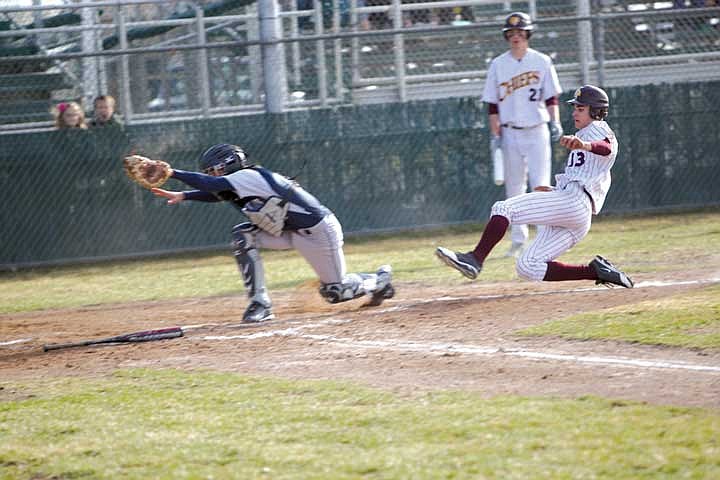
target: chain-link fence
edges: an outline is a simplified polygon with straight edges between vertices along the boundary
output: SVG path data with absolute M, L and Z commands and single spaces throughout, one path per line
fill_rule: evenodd
M 608 0 L 566 0 L 514 2 L 486 0 L 417 1 L 411 0 L 274 0 L 208 0 L 191 2 L 159 0 L 115 0 L 58 6 L 0 7 L 0 126 L 2 130 L 51 127 L 53 109 L 61 102 L 78 101 L 89 117 L 94 96 L 107 93 L 118 99 L 118 108 L 128 124 L 172 117 L 210 118 L 219 115 L 283 111 L 291 109 L 474 96 L 481 91 L 489 60 L 508 49 L 500 31 L 509 10 L 524 10 L 532 13 L 536 26 L 530 45 L 554 58 L 565 91 L 589 82 L 609 87 L 616 86 L 720 80 L 720 8 L 713 0 L 646 3 Z
M 120 157 L 130 150 L 166 160 L 178 168 L 196 170 L 199 154 L 210 144 L 231 141 L 242 143 L 255 161 L 289 176 L 298 175 L 298 181 L 337 213 L 347 233 L 405 229 L 485 220 L 493 202 L 504 197 L 503 189 L 493 184 L 484 109 L 475 98 L 297 111 L 279 115 L 255 115 L 128 126 L 124 132 L 102 129 L 53 131 L 0 136 L 0 185 L 5 199 L 0 215 L 1 266 L 8 267 L 58 261 L 146 254 L 160 251 L 204 248 L 229 244 L 231 227 L 244 218 L 228 205 L 187 202 L 172 208 L 129 181 L 122 171 Z M 624 212 L 650 209 L 720 204 L 717 152 L 720 145 L 716 106 L 720 100 L 720 82 L 610 89 L 611 123 L 619 138 L 620 150 L 613 172 L 613 185 L 603 212 Z M 558 146 L 553 171 L 562 170 L 567 154 Z M 183 185 L 171 179 L 170 189 L 182 189 Z M 566 114 L 565 129 L 571 131 L 571 119 Z
M 606 213 L 720 203 L 716 154 L 720 147 L 716 106 L 720 100 L 718 8 L 660 1 L 651 4 L 607 1 L 497 2 L 478 0 L 415 3 L 384 0 L 334 0 L 282 3 L 278 15 L 281 35 L 274 40 L 263 37 L 263 21 L 273 16 L 245 0 L 170 2 L 155 0 L 111 0 L 87 8 L 51 10 L 0 11 L 0 185 L 6 196 L 0 215 L 0 267 L 9 267 L 214 247 L 228 243 L 230 227 L 243 219 L 227 205 L 182 204 L 172 208 L 130 183 L 121 170 L 120 158 L 129 151 L 166 159 L 179 168 L 195 169 L 198 155 L 212 143 L 241 143 L 258 163 L 297 179 L 337 213 L 347 233 L 414 228 L 485 220 L 492 203 L 505 195 L 492 181 L 488 153 L 486 113 L 478 98 L 488 61 L 507 48 L 499 31 L 509 10 L 529 10 L 538 23 L 530 44 L 554 58 L 566 93 L 586 79 L 606 86 L 611 96 L 611 123 L 621 143 Z M 77 101 L 90 119 L 92 98 L 99 93 L 115 95 L 126 125 L 53 130 L 49 110 L 62 102 Z M 554 173 L 562 169 L 566 153 L 556 150 Z M 564 112 L 565 131 L 572 131 L 571 118 Z

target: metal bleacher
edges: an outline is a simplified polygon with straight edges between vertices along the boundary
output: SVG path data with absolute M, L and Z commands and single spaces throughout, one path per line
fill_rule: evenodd
M 70 89 L 74 86 L 66 73 L 54 67 L 53 62 L 45 58 L 31 61 L 24 60 L 14 63 L 4 62 L 0 64 L 0 124 L 46 121 L 52 119 L 51 111 L 53 104 L 57 102 L 55 92 Z M 0 36 L 0 57 L 7 58 L 39 55 L 43 50 L 34 38 L 22 35 L 14 36 Z M 43 26 L 57 26 L 80 21 L 75 14 L 62 14 L 55 17 L 49 17 L 43 21 Z M 0 32 L 11 32 L 21 28 L 12 18 L 6 15 L 0 22 Z M 22 28 L 33 28 L 33 23 Z
M 377 103 L 477 95 L 481 91 L 488 61 L 508 49 L 499 29 L 509 10 L 535 9 L 537 25 L 530 46 L 552 57 L 564 86 L 571 88 L 586 80 L 612 87 L 653 83 L 710 80 L 720 78 L 720 7 L 697 9 L 675 9 L 672 2 L 633 2 L 625 0 L 592 0 L 592 18 L 582 20 L 591 29 L 588 38 L 580 35 L 579 0 L 549 0 L 541 2 L 516 2 L 481 0 L 402 0 L 402 27 L 393 23 L 393 0 L 367 0 L 354 13 L 373 17 L 369 29 L 353 33 L 347 22 L 336 30 L 327 25 L 319 29 L 313 25 L 317 14 L 324 25 L 333 15 L 300 8 L 296 2 L 281 2 L 289 89 L 301 99 L 287 99 L 287 108 L 309 108 L 316 105 Z M 205 17 L 218 16 L 204 24 L 206 43 L 227 43 L 207 50 L 208 77 L 207 103 L 200 102 L 198 65 L 204 63 L 189 53 L 175 56 L 168 51 L 174 45 L 188 45 L 197 41 L 196 11 L 183 2 L 140 0 L 136 3 L 168 6 L 168 10 L 135 19 L 127 16 L 126 45 L 137 52 L 128 56 L 132 66 L 121 69 L 120 56 L 107 56 L 107 93 L 132 99 L 132 122 L 160 118 L 262 111 L 262 62 L 258 47 L 247 48 L 241 42 L 257 40 L 257 10 L 250 14 L 243 9 L 257 0 L 197 0 Z M 28 30 L 69 27 L 83 22 L 70 2 L 37 25 L 27 16 L 22 20 L 0 13 L 0 57 L 0 125 L 50 121 L 52 104 L 86 95 L 77 79 L 85 71 L 77 26 L 71 36 L 43 36 L 44 45 Z M 101 32 L 98 48 L 111 55 L 121 45 L 116 16 L 94 26 Z M 49 52 L 74 52 L 72 67 L 40 57 Z M 154 57 L 143 52 L 159 46 L 168 49 Z M 132 82 L 122 91 L 120 81 L 132 71 Z M 314 40 L 313 35 L 331 36 L 336 33 L 343 39 Z M 316 3 L 326 10 L 334 1 L 322 0 Z M 581 42 L 592 50 L 581 59 Z M 30 56 L 38 58 L 15 62 L 2 60 Z M 151 82 L 164 86 L 160 93 L 151 87 Z M 52 41 L 64 37 L 62 49 Z M 24 35 L 6 34 L 22 28 Z

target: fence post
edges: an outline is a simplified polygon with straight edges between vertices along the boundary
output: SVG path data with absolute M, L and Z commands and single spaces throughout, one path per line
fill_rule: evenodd
M 335 80 L 335 96 L 336 101 L 340 101 L 344 98 L 343 91 L 342 52 L 342 40 L 336 39 L 334 42 L 334 58 Z M 342 20 L 339 0 L 333 0 L 333 33 L 340 33 Z
M 210 104 L 210 91 L 208 65 L 208 57 L 206 48 L 199 48 L 198 53 L 199 75 L 202 113 L 205 117 L 209 116 Z M 206 39 L 204 19 L 204 12 L 201 6 L 195 5 L 197 33 L 198 44 L 202 46 L 206 46 Z
M 98 85 L 98 59 L 95 57 L 82 57 L 83 103 L 86 110 L 92 105 L 93 99 L 99 94 Z M 87 7 L 81 9 L 81 17 L 83 29 L 81 35 L 82 52 L 91 53 L 95 51 L 96 45 L 96 32 L 93 28 L 95 24 L 94 17 L 95 10 Z
M 403 34 L 394 34 L 394 49 L 395 69 L 398 92 L 399 102 L 405 102 L 407 98 L 406 89 L 405 61 L 404 42 L 404 38 Z M 393 20 L 393 28 L 397 30 L 403 28 L 403 23 L 401 5 L 401 0 L 393 0 L 392 4 Z
M 604 44 L 605 38 L 605 20 L 600 16 L 597 20 L 597 25 L 595 29 L 596 37 L 596 56 L 598 67 L 597 73 L 598 85 L 603 86 L 605 82 L 604 62 L 605 58 Z
M 318 95 L 321 105 L 323 106 L 327 105 L 327 71 L 325 53 L 325 44 L 324 40 L 316 40 L 316 50 Z M 323 14 L 322 3 L 318 0 L 314 0 L 313 6 L 314 8 L 314 14 L 315 32 L 318 36 L 324 34 Z
M 359 51 L 360 45 L 358 37 L 354 36 L 351 39 L 351 63 L 352 79 L 350 88 L 353 89 L 356 83 L 361 79 L 360 66 L 360 60 Z M 357 3 L 358 0 L 350 0 L 351 22 L 351 26 L 354 33 L 358 31 L 358 25 L 357 25 L 359 17 L 357 11 L 358 4 Z
M 122 54 L 120 60 L 121 84 L 124 120 L 129 126 L 132 122 L 133 111 L 130 90 L 129 64 L 128 55 Z M 117 22 L 120 48 L 125 51 L 128 47 L 127 30 L 125 20 L 125 7 L 119 4 L 117 12 Z
M 589 84 L 589 65 L 592 59 L 592 34 L 590 21 L 578 21 L 578 37 L 579 61 L 581 68 L 581 84 Z M 577 15 L 580 17 L 589 17 L 591 12 L 590 5 L 590 0 L 577 0 Z
M 260 41 L 265 42 L 262 46 L 263 58 L 263 76 L 265 87 L 265 108 L 268 113 L 283 113 L 285 102 L 287 96 L 286 69 L 283 44 L 276 42 L 283 37 L 279 15 L 279 7 L 276 0 L 258 0 L 258 15 L 260 26 Z
M 536 1 L 534 0 L 529 0 L 528 3 L 528 13 L 533 21 L 537 19 L 537 10 Z

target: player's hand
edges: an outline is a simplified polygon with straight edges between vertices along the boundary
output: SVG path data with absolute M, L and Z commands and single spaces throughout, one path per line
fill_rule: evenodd
M 591 148 L 591 143 L 583 141 L 575 135 L 567 135 L 561 137 L 559 144 L 570 150 L 585 150 L 589 151 Z
M 558 142 L 562 137 L 564 132 L 560 122 L 558 121 L 551 121 L 549 124 L 549 129 L 552 142 Z
M 167 204 L 172 205 L 180 203 L 184 200 L 184 192 L 178 192 L 170 191 L 159 188 L 152 188 L 151 191 L 153 194 L 159 197 L 167 198 Z
M 533 189 L 533 190 L 537 192 L 549 192 L 554 190 L 553 187 L 549 186 L 538 186 Z
M 490 140 L 490 150 L 493 154 L 496 150 L 501 148 L 502 144 L 502 137 L 498 135 L 491 135 Z

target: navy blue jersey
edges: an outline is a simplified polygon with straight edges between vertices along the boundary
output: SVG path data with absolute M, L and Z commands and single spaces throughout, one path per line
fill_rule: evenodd
M 248 203 L 254 200 L 264 201 L 273 196 L 286 200 L 289 204 L 288 214 L 283 230 L 297 230 L 314 226 L 326 216 L 332 213 L 328 208 L 321 204 L 317 198 L 287 178 L 277 173 L 262 167 L 255 166 L 243 169 L 222 177 L 215 177 L 200 173 L 175 170 L 175 178 L 198 190 L 185 192 L 185 198 L 189 200 L 206 201 L 229 201 L 236 207 L 241 209 Z

